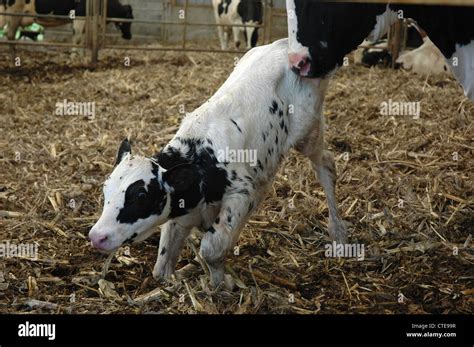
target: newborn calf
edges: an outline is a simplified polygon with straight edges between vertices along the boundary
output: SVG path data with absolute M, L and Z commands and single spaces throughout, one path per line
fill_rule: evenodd
M 158 256 L 153 272 L 154 278 L 167 278 L 174 273 L 177 260 L 185 240 L 194 226 L 204 231 L 200 252 L 210 268 L 212 285 L 218 285 L 223 280 L 225 255 L 233 248 L 246 221 L 263 200 L 284 156 L 293 147 L 309 158 L 325 192 L 329 209 L 329 233 L 337 242 L 346 242 L 346 229 L 337 209 L 335 195 L 335 167 L 332 154 L 323 148 L 324 118 L 322 112 L 323 99 L 327 85 L 327 80 L 301 78 L 290 70 L 287 62 L 288 44 L 285 38 L 268 45 L 252 49 L 243 57 L 227 80 L 215 94 L 199 108 L 185 117 L 177 133 L 160 153 L 150 158 L 132 155 L 130 145 L 126 139 L 120 146 L 114 170 L 104 185 L 104 208 L 100 218 L 90 231 L 89 236 L 93 246 L 102 250 L 111 251 L 126 243 L 140 242 L 148 237 L 162 224 Z

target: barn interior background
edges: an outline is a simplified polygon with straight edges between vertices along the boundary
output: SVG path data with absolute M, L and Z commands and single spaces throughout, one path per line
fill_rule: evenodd
M 122 2 L 134 6 L 133 41 L 122 42 L 116 29 L 111 26 L 95 61 L 72 58 L 63 50 L 70 44 L 71 26 L 45 30 L 44 41 L 33 47 L 16 47 L 20 65 L 16 65 L 4 40 L 0 49 L 0 115 L 2 119 L 0 170 L 0 245 L 35 245 L 38 257 L 4 256 L 0 264 L 0 312 L 95 313 L 131 312 L 190 313 L 473 313 L 474 303 L 472 286 L 474 253 L 472 245 L 473 207 L 473 149 L 474 105 L 466 99 L 456 81 L 446 76 L 417 76 L 404 71 L 378 68 L 367 69 L 352 62 L 336 74 L 326 98 L 327 140 L 329 147 L 337 154 L 339 207 L 349 226 L 351 240 L 365 245 L 365 260 L 325 257 L 327 206 L 307 160 L 293 152 L 284 162 L 268 198 L 246 227 L 227 269 L 237 283 L 234 289 L 213 293 L 202 270 L 167 288 L 150 278 L 158 244 L 158 234 L 138 246 L 121 249 L 113 259 L 104 277 L 102 271 L 105 257 L 90 249 L 87 233 L 100 214 L 102 182 L 111 170 L 119 142 L 130 135 L 139 154 L 149 155 L 161 149 L 176 131 L 185 110 L 192 110 L 207 100 L 226 79 L 241 53 L 221 54 L 209 0 L 169 1 L 136 0 Z M 283 0 L 265 4 L 265 28 L 259 45 L 287 35 Z M 391 100 L 421 103 L 419 117 L 380 115 L 380 105 Z M 88 103 L 94 108 L 93 114 L 57 113 L 63 102 Z M 180 259 L 178 268 L 192 262 L 199 237 L 193 235 Z M 186 26 L 184 48 L 194 50 L 182 52 L 184 25 L 166 23 L 179 20 L 179 10 L 187 8 L 186 21 L 210 25 Z M 114 45 L 138 48 L 115 50 L 106 48 Z M 65 47 L 47 47 L 48 42 L 61 42 Z
M 217 26 L 210 0 L 126 0 L 120 2 L 124 5 L 132 5 L 134 18 L 129 20 L 132 24 L 133 41 L 127 45 L 123 43 L 117 44 L 121 35 L 110 26 L 103 25 L 107 16 L 109 22 L 126 22 L 127 20 L 112 18 L 106 14 L 107 0 L 97 0 L 95 1 L 87 1 L 86 31 L 85 40 L 82 46 L 92 50 L 92 64 L 96 64 L 98 52 L 101 48 L 133 48 L 139 50 L 185 50 L 222 52 L 216 46 L 209 43 L 217 40 Z M 263 22 L 260 26 L 260 32 L 259 44 L 267 43 L 287 35 L 285 4 L 285 0 L 269 0 L 264 2 L 264 15 Z M 40 44 L 44 46 L 74 47 L 75 45 L 69 43 L 72 31 L 72 24 L 68 24 L 47 30 L 44 37 L 47 42 Z M 42 15 L 43 18 L 64 18 L 64 16 Z M 33 42 L 17 42 L 17 44 L 33 45 Z M 230 48 L 227 52 L 234 52 Z

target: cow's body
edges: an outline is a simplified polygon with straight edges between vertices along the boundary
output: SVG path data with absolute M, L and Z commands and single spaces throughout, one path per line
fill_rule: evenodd
M 290 43 L 289 60 L 295 72 L 308 77 L 321 77 L 342 65 L 343 57 L 356 48 L 358 44 L 366 37 L 371 41 L 376 41 L 388 32 L 391 24 L 401 17 L 415 19 L 426 32 L 435 45 L 439 48 L 456 78 L 464 88 L 466 96 L 474 101 L 474 27 L 472 23 L 474 16 L 474 7 L 448 6 L 395 5 L 352 3 L 332 3 L 319 1 L 287 0 L 287 9 L 289 13 L 288 26 Z
M 74 30 L 73 43 L 80 45 L 83 41 L 84 28 L 85 20 L 80 17 L 84 17 L 86 12 L 86 0 L 0 0 L 1 4 L 0 11 L 0 28 L 8 23 L 7 34 L 7 38 L 14 41 L 15 33 L 19 27 L 27 26 L 35 22 L 46 27 L 60 26 L 68 23 L 69 20 L 27 17 L 8 16 L 9 13 L 22 13 L 48 15 L 57 15 L 70 16 L 74 11 L 74 17 L 79 17 L 73 20 L 73 26 Z M 107 17 L 113 18 L 133 19 L 132 9 L 130 5 L 121 5 L 119 0 L 108 0 L 107 5 Z M 131 39 L 130 24 L 124 22 L 116 24 L 121 29 L 123 39 Z
M 154 276 L 158 278 L 168 277 L 172 274 L 183 243 L 194 226 L 206 231 L 201 242 L 201 254 L 210 267 L 214 285 L 222 281 L 224 257 L 237 241 L 240 232 L 251 214 L 261 203 L 283 158 L 290 148 L 295 148 L 309 157 L 327 196 L 329 208 L 329 231 L 332 237 L 340 242 L 346 239 L 346 228 L 337 210 L 334 192 L 335 170 L 332 155 L 323 148 L 324 119 L 322 109 L 323 99 L 327 84 L 327 80 L 303 79 L 292 73 L 287 64 L 287 39 L 265 46 L 254 48 L 243 57 L 228 79 L 206 103 L 185 117 L 176 135 L 154 159 L 128 155 L 124 150 L 119 151 L 118 164 L 104 186 L 104 212 L 89 234 L 94 247 L 110 251 L 129 241 L 141 241 L 152 233 L 157 224 L 163 224 L 157 262 L 154 269 Z M 134 208 L 136 189 L 143 189 L 154 194 L 142 208 Z M 253 161 L 239 161 L 225 155 L 233 151 L 245 151 L 256 154 Z M 179 176 L 185 177 L 181 184 Z
M 233 35 L 234 43 L 236 49 L 240 47 L 241 38 L 243 37 L 246 45 L 248 49 L 256 46 L 258 39 L 258 28 L 252 27 L 225 27 L 227 26 L 240 24 L 255 25 L 262 24 L 263 14 L 263 5 L 261 0 L 212 0 L 213 8 L 217 24 L 226 25 L 226 26 L 218 26 L 218 34 L 222 49 L 224 50 L 228 48 L 228 42 L 231 31 Z

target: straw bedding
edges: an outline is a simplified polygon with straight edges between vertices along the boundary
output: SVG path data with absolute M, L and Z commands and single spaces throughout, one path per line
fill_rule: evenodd
M 104 279 L 101 274 L 106 257 L 92 249 L 87 238 L 88 231 L 100 215 L 102 181 L 110 173 L 119 142 L 127 135 L 133 139 L 135 152 L 148 156 L 161 149 L 175 132 L 183 115 L 180 111 L 194 109 L 210 97 L 232 71 L 234 55 L 165 53 L 103 52 L 98 67 L 93 71 L 55 51 L 23 52 L 23 66 L 17 69 L 7 63 L 7 53 L 0 53 L 0 112 L 2 119 L 0 170 L 0 242 L 38 244 L 38 259 L 7 258 L 0 262 L 0 312 L 96 313 L 473 313 L 474 252 L 471 239 L 473 228 L 474 104 L 463 97 L 461 89 L 453 79 L 426 78 L 399 71 L 351 65 L 340 70 L 332 81 L 326 100 L 327 146 L 336 154 L 338 175 L 337 195 L 341 212 L 349 227 L 351 243 L 364 244 L 365 260 L 325 257 L 328 212 L 323 191 L 316 180 L 307 159 L 294 152 L 285 159 L 268 197 L 244 229 L 236 251 L 228 258 L 227 269 L 235 284 L 233 289 L 211 290 L 204 271 L 194 259 L 199 240 L 198 233 L 189 240 L 178 263 L 178 269 L 192 263 L 197 268 L 173 284 L 158 283 L 150 277 L 156 257 L 159 233 L 139 245 L 120 250 L 112 259 Z M 421 101 L 420 117 L 380 115 L 380 103 L 389 101 Z M 76 102 L 95 102 L 95 117 L 55 115 L 55 104 L 64 100 Z M 124 56 L 131 57 L 131 67 L 124 66 Z

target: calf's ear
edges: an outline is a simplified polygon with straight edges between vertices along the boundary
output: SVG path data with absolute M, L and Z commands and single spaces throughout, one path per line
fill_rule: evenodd
M 191 164 L 180 164 L 170 169 L 163 173 L 162 178 L 164 183 L 170 187 L 175 191 L 184 191 L 190 188 L 190 187 L 197 179 L 198 175 L 196 171 Z
M 130 153 L 131 155 L 131 145 L 128 139 L 126 137 L 121 143 L 119 147 L 116 159 L 114 166 L 117 166 L 122 160 L 125 155 Z

